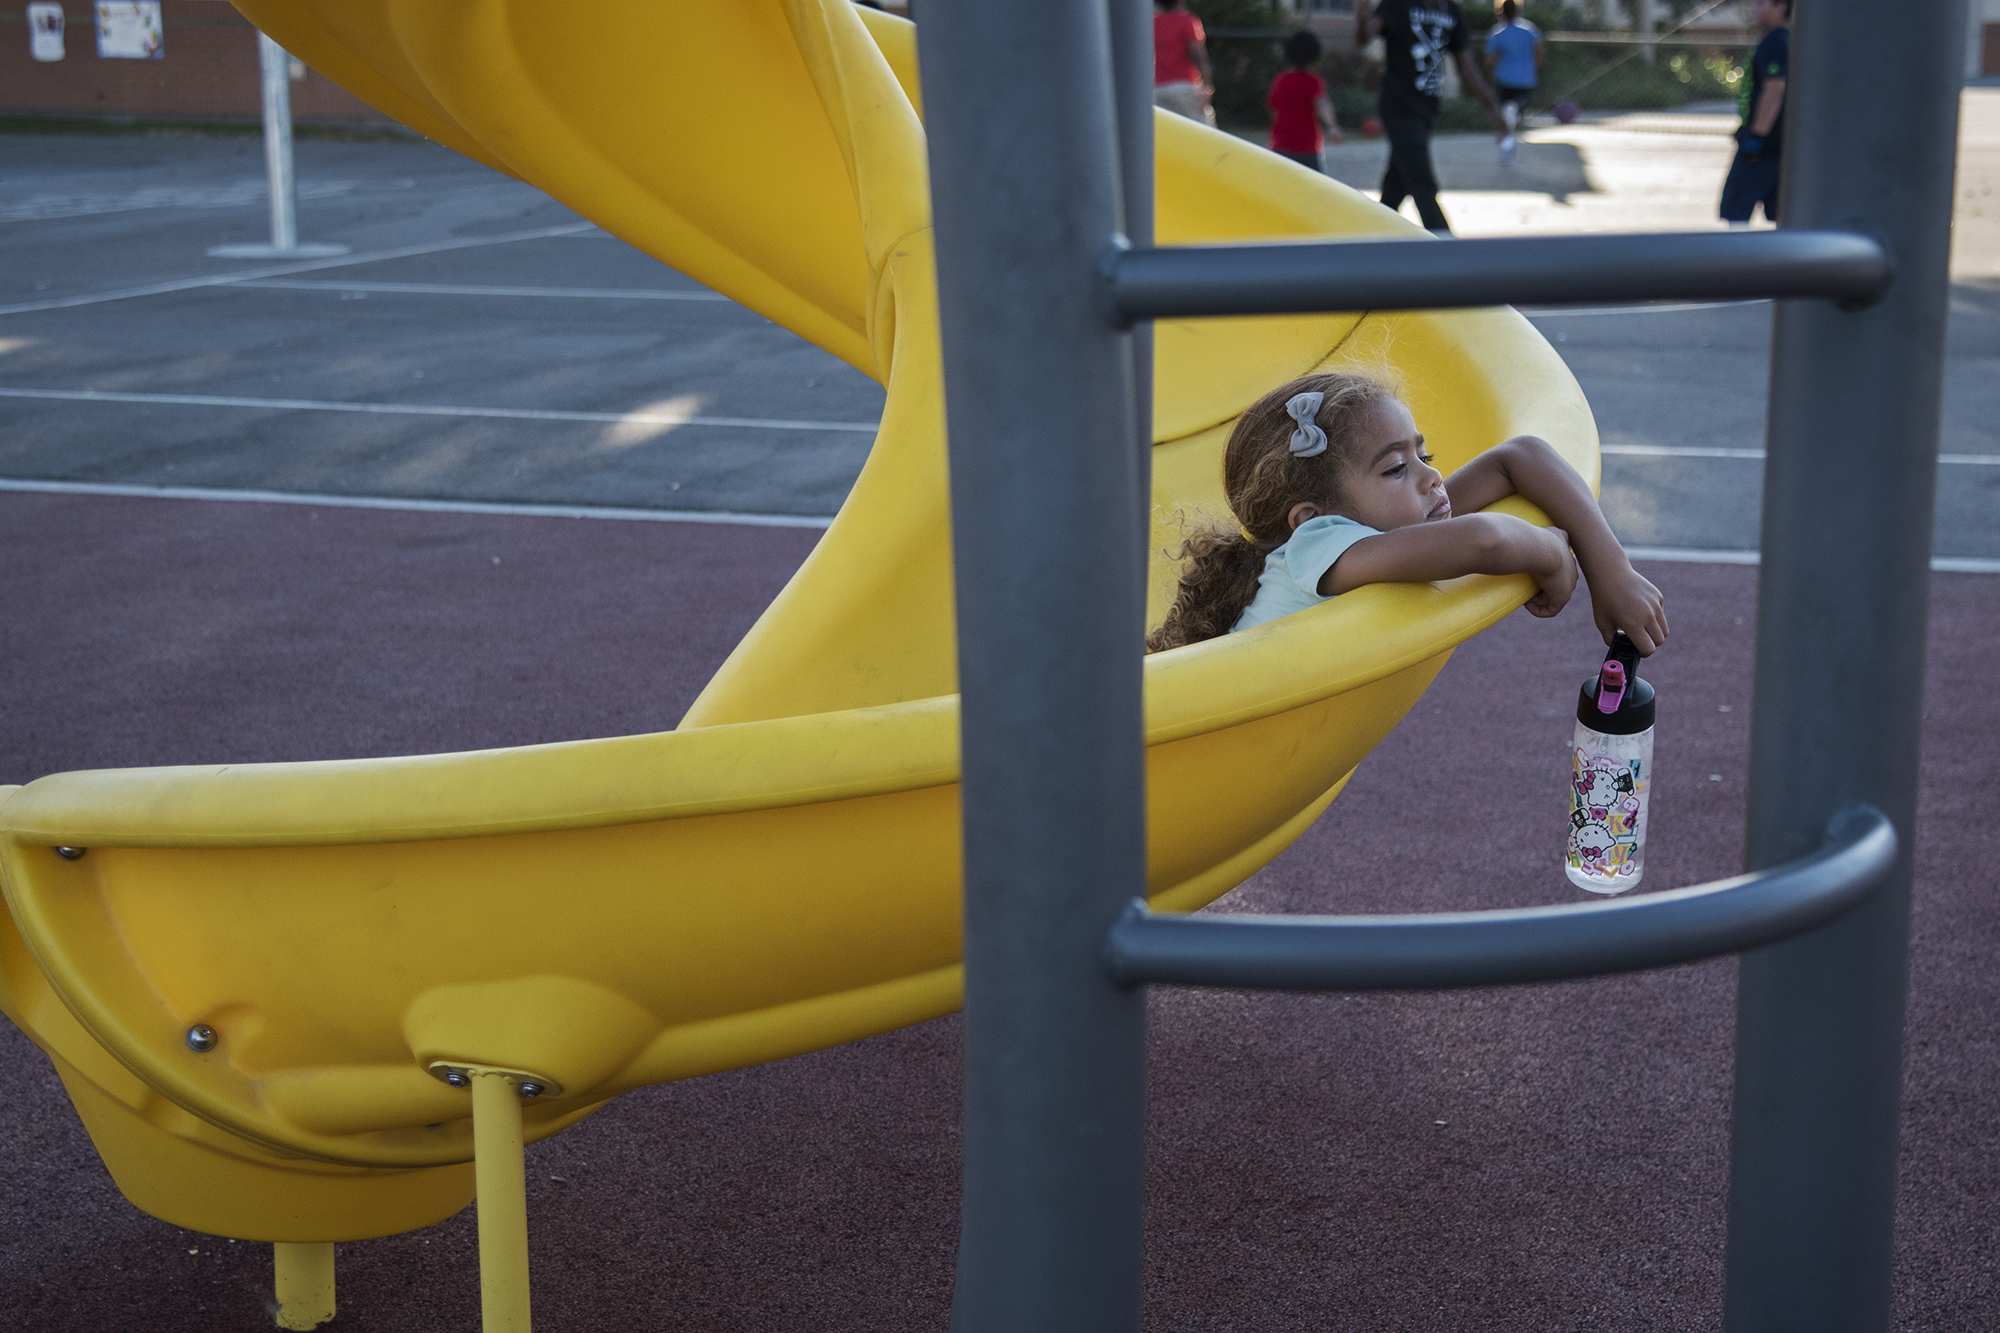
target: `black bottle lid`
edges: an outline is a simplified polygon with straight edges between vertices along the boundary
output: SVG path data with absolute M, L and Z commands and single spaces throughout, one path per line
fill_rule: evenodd
M 1655 718 L 1655 692 L 1651 684 L 1637 676 L 1639 653 L 1623 631 L 1615 631 L 1613 642 L 1598 673 L 1585 683 L 1580 692 L 1577 714 L 1578 722 L 1605 735 L 1634 735 L 1653 728 Z

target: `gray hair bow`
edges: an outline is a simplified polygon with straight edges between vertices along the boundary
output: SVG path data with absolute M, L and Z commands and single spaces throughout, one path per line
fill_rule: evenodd
M 1314 419 L 1325 398 L 1321 392 L 1302 392 L 1289 399 L 1286 405 L 1287 412 L 1297 424 L 1289 443 L 1290 453 L 1295 457 L 1304 458 L 1316 456 L 1324 452 L 1328 446 L 1327 436 Z

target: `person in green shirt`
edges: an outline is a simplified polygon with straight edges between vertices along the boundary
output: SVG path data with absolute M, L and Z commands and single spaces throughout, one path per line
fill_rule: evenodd
M 1745 78 L 1739 82 L 1739 113 L 1742 123 L 1735 135 L 1738 147 L 1722 192 L 1719 215 L 1733 227 L 1747 227 L 1755 209 L 1761 204 L 1766 221 L 1775 224 L 1779 219 L 1779 194 L 1784 105 L 1788 64 L 1792 0 L 1757 0 L 1752 11 L 1753 26 L 1763 34 L 1751 56 Z

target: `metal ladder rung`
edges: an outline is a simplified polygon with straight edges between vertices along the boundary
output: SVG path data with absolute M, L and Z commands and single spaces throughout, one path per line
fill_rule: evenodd
M 1424 238 L 1275 244 L 1150 247 L 1117 250 L 1106 259 L 1105 278 L 1112 304 L 1123 320 L 1352 310 L 1465 308 L 1514 304 L 1609 303 L 1663 299 L 1827 298 L 1862 307 L 1880 298 L 1894 278 L 1890 258 L 1877 239 L 1841 230 L 1780 229 L 1772 231 L 1459 239 L 1435 245 Z

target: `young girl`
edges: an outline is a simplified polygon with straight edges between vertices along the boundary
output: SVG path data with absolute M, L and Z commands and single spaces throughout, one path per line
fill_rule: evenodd
M 1241 531 L 1195 532 L 1182 546 L 1185 568 L 1175 602 L 1162 626 L 1147 638 L 1149 652 L 1179 647 L 1265 623 L 1366 584 L 1443 580 L 1469 574 L 1530 574 L 1541 588 L 1526 608 L 1538 617 L 1555 616 L 1568 601 L 1580 574 L 1589 584 L 1595 619 L 1607 645 L 1620 628 L 1646 656 L 1668 635 L 1662 594 L 1634 570 L 1581 478 L 1547 443 L 1530 435 L 1509 439 L 1471 460 L 1447 481 L 1434 469 L 1409 409 L 1378 381 L 1352 374 L 1320 373 L 1302 377 L 1268 394 L 1244 413 L 1231 434 L 1224 456 L 1224 489 Z M 1509 515 L 1476 512 L 1516 492 L 1544 510 L 1557 526 L 1543 529 Z

